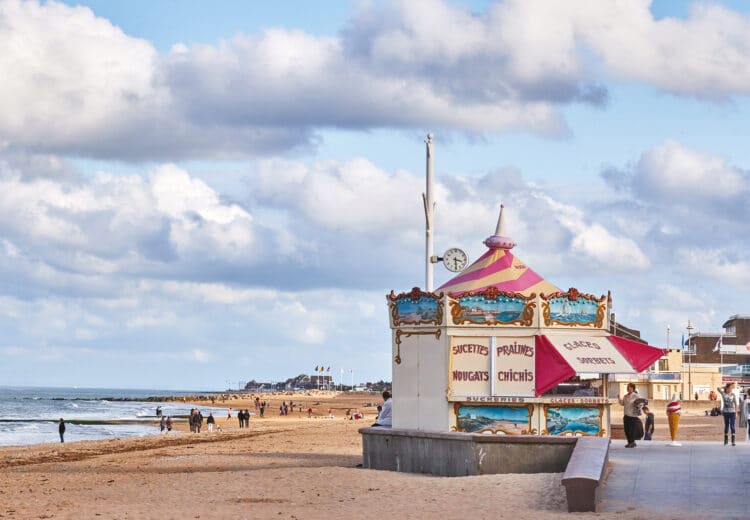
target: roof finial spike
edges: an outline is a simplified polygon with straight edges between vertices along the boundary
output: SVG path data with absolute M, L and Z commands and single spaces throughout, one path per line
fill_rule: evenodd
M 500 211 L 495 232 L 495 234 L 487 238 L 484 243 L 489 249 L 503 249 L 510 250 L 516 245 L 512 240 L 504 235 L 504 228 L 503 213 L 504 205 L 500 204 Z
M 502 203 L 500 206 L 500 210 L 496 228 L 495 233 L 495 235 L 500 236 L 504 236 L 504 232 L 503 211 L 504 206 Z

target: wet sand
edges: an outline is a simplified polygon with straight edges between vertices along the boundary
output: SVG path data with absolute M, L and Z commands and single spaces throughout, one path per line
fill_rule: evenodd
M 336 396 L 275 396 L 266 418 L 252 417 L 249 429 L 239 430 L 236 419 L 217 418 L 223 432 L 194 434 L 183 432 L 137 438 L 0 448 L 0 518 L 111 518 L 115 519 L 256 518 L 444 518 L 468 516 L 472 518 L 521 519 L 574 518 L 568 514 L 560 474 L 510 475 L 446 478 L 361 469 L 361 439 L 356 429 L 373 423 L 375 409 L 377 393 Z M 686 440 L 715 440 L 721 437 L 721 417 L 684 416 L 679 437 Z M 690 511 L 677 511 L 668 516 L 648 515 L 648 509 L 636 503 L 632 511 L 614 514 L 586 514 L 590 518 L 619 519 L 690 517 Z M 281 398 L 303 403 L 303 411 L 282 418 L 277 414 Z M 655 442 L 668 439 L 667 417 L 657 414 Z M 344 418 L 349 407 L 366 413 L 365 421 L 350 421 Z M 251 402 L 232 400 L 223 405 L 252 410 Z M 307 419 L 307 406 L 315 408 L 315 418 Z M 336 418 L 326 419 L 329 407 Z

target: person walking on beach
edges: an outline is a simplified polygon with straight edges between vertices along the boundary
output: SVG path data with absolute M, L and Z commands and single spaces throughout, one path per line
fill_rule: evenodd
M 373 426 L 378 426 L 382 427 L 391 428 L 392 426 L 392 398 L 390 392 L 386 389 L 382 394 L 384 401 L 382 408 Z
M 719 387 L 720 396 L 722 407 L 721 411 L 724 419 L 724 445 L 728 445 L 728 434 L 731 428 L 731 436 L 732 446 L 736 446 L 735 437 L 735 423 L 737 410 L 738 406 L 737 399 L 733 391 L 734 383 L 727 383 L 723 390 Z
M 166 420 L 166 426 L 168 434 L 170 432 L 171 432 L 173 424 L 173 422 L 171 416 L 168 416 Z
M 64 444 L 64 435 L 66 430 L 66 426 L 63 418 L 60 418 L 58 431 L 59 429 L 60 442 Z
M 163 414 L 161 417 L 160 424 L 160 431 L 163 433 L 165 431 L 166 425 L 166 418 Z
M 242 410 L 241 409 L 237 411 L 237 415 L 239 426 L 240 429 L 244 428 L 244 414 Z
M 623 417 L 623 426 L 627 441 L 626 448 L 633 448 L 637 446 L 635 442 L 638 428 L 636 421 L 640 423 L 640 411 L 636 402 L 639 397 L 634 383 L 627 384 L 627 394 L 623 397 L 618 397 L 619 402 L 623 407 L 624 416 Z
M 212 413 L 210 413 L 207 419 L 207 428 L 209 433 L 213 432 L 214 425 L 215 421 L 214 417 Z

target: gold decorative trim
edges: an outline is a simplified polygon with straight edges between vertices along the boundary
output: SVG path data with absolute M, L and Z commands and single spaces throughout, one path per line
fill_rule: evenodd
M 544 321 L 545 326 L 557 325 L 567 327 L 585 327 L 602 328 L 604 324 L 608 296 L 604 296 L 598 297 L 591 294 L 580 293 L 576 288 L 571 288 L 566 292 L 560 292 L 552 293 L 548 295 L 542 294 L 540 296 L 542 300 L 541 305 L 542 316 Z M 598 303 L 595 318 L 593 323 L 567 322 L 552 319 L 549 300 L 553 298 L 566 298 L 570 301 L 576 301 L 580 298 Z
M 398 328 L 395 332 L 395 343 L 397 347 L 397 353 L 394 360 L 397 365 L 401 363 L 400 349 L 401 343 L 401 336 L 408 337 L 415 335 L 435 335 L 436 339 L 439 339 L 441 335 L 441 329 L 432 330 L 412 331 L 405 331 Z
M 531 326 L 533 322 L 536 295 L 533 293 L 529 296 L 516 292 L 502 292 L 494 287 L 490 287 L 483 291 L 471 291 L 461 295 L 459 298 L 450 300 L 450 312 L 453 324 L 458 325 L 466 324 L 494 326 L 495 325 L 508 325 L 517 324 L 523 326 Z M 467 297 L 475 297 L 480 296 L 487 300 L 496 300 L 502 296 L 524 300 L 525 302 L 520 318 L 509 321 L 500 321 L 496 319 L 486 319 L 482 322 L 477 322 L 465 317 L 464 308 L 461 304 L 460 299 Z
M 606 429 L 603 426 L 603 415 L 605 407 L 604 404 L 592 406 L 587 406 L 575 404 L 566 405 L 560 404 L 543 404 L 544 424 L 546 426 L 548 419 L 547 415 L 550 408 L 594 408 L 598 409 L 599 415 L 599 432 L 593 435 L 580 430 L 572 431 L 568 431 L 558 434 L 553 434 L 556 436 L 589 436 L 604 437 L 606 433 Z M 546 427 L 542 430 L 542 435 L 551 435 Z
M 530 404 L 523 406 L 514 406 L 505 404 L 501 405 L 494 405 L 485 403 L 481 404 L 458 402 L 454 402 L 454 415 L 456 424 L 451 427 L 451 431 L 460 432 L 466 432 L 466 430 L 458 429 L 458 410 L 462 407 L 470 407 L 475 408 L 480 407 L 501 408 L 527 408 L 529 417 L 528 429 L 524 429 L 519 432 L 518 431 L 508 430 L 501 428 L 496 429 L 488 428 L 470 432 L 468 433 L 482 433 L 491 432 L 492 434 L 521 435 L 537 435 L 537 429 L 532 427 L 532 422 L 535 408 L 534 404 Z
M 394 326 L 407 325 L 441 325 L 443 318 L 443 293 L 425 292 L 415 286 L 411 291 L 402 293 L 396 295 L 393 290 L 386 296 L 390 301 L 389 305 L 392 321 Z M 409 298 L 413 301 L 417 301 L 423 297 L 430 298 L 436 301 L 437 307 L 435 320 L 426 320 L 408 321 L 401 319 L 398 313 L 397 300 L 405 298 Z

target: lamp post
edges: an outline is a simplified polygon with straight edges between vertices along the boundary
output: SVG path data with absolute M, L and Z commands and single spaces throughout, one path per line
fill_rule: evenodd
M 692 399 L 693 393 L 692 389 L 691 372 L 692 349 L 694 346 L 694 342 L 692 347 L 690 345 L 692 332 L 694 328 L 688 319 L 688 324 L 686 328 L 688 335 L 688 368 L 689 372 L 688 387 L 688 400 Z

